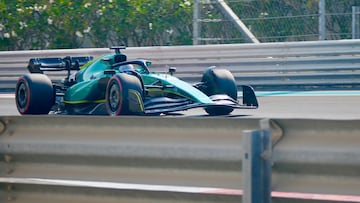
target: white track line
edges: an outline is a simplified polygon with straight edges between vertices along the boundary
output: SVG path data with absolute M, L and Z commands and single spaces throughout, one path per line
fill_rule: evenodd
M 5 178 L 0 177 L 0 183 L 19 184 L 26 184 L 45 185 L 58 186 L 79 187 L 83 187 L 105 189 L 133 190 L 137 191 L 152 192 L 171 192 L 182 193 L 201 194 L 224 195 L 234 195 L 243 196 L 243 190 L 237 189 L 216 188 L 208 187 L 175 186 L 169 185 L 159 185 L 141 184 L 123 183 L 91 181 L 64 180 L 50 179 L 28 178 Z M 351 202 L 356 202 L 360 203 L 360 196 L 348 195 L 326 194 L 305 193 L 273 191 L 271 194 L 273 198 L 292 199 L 316 200 L 318 201 Z

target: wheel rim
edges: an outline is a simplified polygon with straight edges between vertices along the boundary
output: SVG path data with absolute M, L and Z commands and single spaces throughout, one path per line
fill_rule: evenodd
M 109 106 L 112 112 L 116 112 L 117 111 L 120 104 L 121 98 L 120 88 L 118 84 L 114 83 L 113 82 L 109 91 Z
M 23 82 L 21 82 L 18 88 L 17 93 L 17 102 L 19 109 L 23 112 L 27 108 L 29 97 L 28 90 L 28 86 Z

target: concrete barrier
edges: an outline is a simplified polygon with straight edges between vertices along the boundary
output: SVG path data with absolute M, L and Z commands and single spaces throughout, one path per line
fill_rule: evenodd
M 31 202 L 60 202 L 66 200 L 93 202 L 114 202 L 122 200 L 128 202 L 241 202 L 243 191 L 242 159 L 243 155 L 243 131 L 260 129 L 264 128 L 264 121 L 256 119 L 140 117 L 83 117 L 53 116 L 13 116 L 0 118 L 0 201 Z M 347 200 L 360 203 L 360 176 L 358 172 L 360 168 L 360 151 L 358 147 L 360 143 L 360 120 L 327 120 L 275 119 L 265 122 L 272 134 L 272 198 L 274 202 L 289 200 L 297 202 L 319 202 L 324 201 L 343 202 Z

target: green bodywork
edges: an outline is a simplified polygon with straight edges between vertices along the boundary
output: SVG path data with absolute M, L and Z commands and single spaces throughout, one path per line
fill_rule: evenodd
M 64 96 L 64 103 L 69 104 L 100 103 L 105 103 L 105 95 L 107 83 L 113 74 L 117 74 L 121 72 L 119 69 L 112 66 L 115 62 L 115 58 L 116 54 L 108 54 L 91 61 L 84 65 L 76 74 L 76 83 L 67 89 Z M 213 103 L 213 101 L 205 94 L 191 85 L 169 74 L 164 74 L 152 73 L 147 70 L 151 64 L 151 61 L 141 60 L 143 63 L 134 70 L 139 73 L 143 81 L 145 88 L 149 97 L 160 97 L 169 94 L 177 95 L 191 100 L 195 102 L 204 104 Z M 112 72 L 105 72 L 105 70 L 112 70 Z
M 153 92 L 157 92 L 162 93 L 164 94 L 169 93 L 181 96 L 197 102 L 205 104 L 209 103 L 213 103 L 211 99 L 206 95 L 205 94 L 188 83 L 181 80 L 168 74 L 167 74 L 148 73 L 150 74 L 143 74 L 142 77 L 144 81 L 144 85 L 150 85 L 154 82 L 157 81 L 162 83 L 162 88 L 152 88 L 148 90 L 150 94 Z

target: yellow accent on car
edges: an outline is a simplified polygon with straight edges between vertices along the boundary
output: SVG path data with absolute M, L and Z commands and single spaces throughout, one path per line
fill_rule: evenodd
M 140 112 L 144 112 L 144 108 L 143 103 L 141 96 L 139 92 L 131 89 L 129 89 L 129 106 L 138 109 L 136 110 L 140 110 Z M 132 98 L 135 101 L 131 101 Z M 132 96 L 135 95 L 135 97 Z
M 72 101 L 64 101 L 64 103 L 69 104 L 76 104 L 91 103 L 105 103 L 106 100 L 104 99 L 100 100 L 88 100 Z

